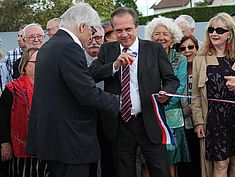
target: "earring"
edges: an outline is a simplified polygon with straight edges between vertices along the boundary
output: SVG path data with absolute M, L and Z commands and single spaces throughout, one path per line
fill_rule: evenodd
M 229 44 L 227 41 L 226 47 L 226 51 L 230 52 L 231 48 L 230 42 Z
M 213 44 L 210 42 L 209 47 L 210 49 L 214 48 Z

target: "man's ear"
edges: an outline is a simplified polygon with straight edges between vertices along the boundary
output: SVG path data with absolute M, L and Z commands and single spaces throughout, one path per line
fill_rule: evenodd
M 191 31 L 194 32 L 195 28 L 191 28 Z
M 83 33 L 82 32 L 84 31 L 85 27 L 85 23 L 81 23 L 79 26 L 79 32 Z

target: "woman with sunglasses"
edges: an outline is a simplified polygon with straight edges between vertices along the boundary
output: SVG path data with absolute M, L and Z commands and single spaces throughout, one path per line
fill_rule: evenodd
M 177 43 L 179 43 L 183 35 L 180 29 L 175 23 L 173 19 L 163 17 L 159 17 L 153 19 L 146 27 L 146 38 L 150 40 L 160 42 L 168 55 L 169 60 L 173 68 L 175 74 L 180 81 L 180 85 L 176 93 L 179 94 L 183 94 L 186 85 L 187 77 L 187 61 L 186 57 L 177 52 L 173 47 Z M 179 98 L 173 97 L 167 106 L 165 107 L 165 111 L 167 123 L 171 130 L 175 138 L 176 144 L 174 145 L 167 145 L 167 147 L 169 158 L 169 166 L 171 177 L 176 177 L 175 164 L 182 162 L 189 162 L 190 160 L 189 152 L 186 138 L 184 128 L 183 112 L 182 111 L 181 101 Z
M 235 92 L 229 90 L 226 86 L 225 76 L 235 76 L 235 42 L 234 38 L 235 28 L 235 23 L 231 16 L 226 13 L 219 13 L 209 21 L 204 40 L 197 57 L 196 56 L 193 62 L 193 74 L 192 95 L 195 96 L 202 97 L 199 99 L 192 99 L 192 108 L 195 131 L 200 141 L 201 167 L 202 173 L 202 177 L 228 177 L 228 173 L 230 177 L 235 176 L 235 104 L 227 103 L 223 101 L 218 102 L 216 101 L 211 101 L 206 98 L 221 100 L 230 100 L 235 101 Z
M 21 62 L 19 66 L 21 76 L 13 81 L 7 84 L 1 96 L 0 101 L 0 132 L 1 154 L 1 161 L 10 161 L 9 173 L 9 177 L 46 177 L 47 173 L 46 168 L 46 164 L 35 157 L 26 154 L 26 141 L 28 125 L 32 100 L 33 89 L 34 79 L 34 74 L 36 58 L 39 48 L 29 48 L 23 54 Z
M 181 100 L 183 109 L 185 124 L 185 131 L 191 157 L 191 162 L 189 163 L 183 163 L 177 164 L 177 168 L 179 177 L 199 177 L 201 176 L 200 163 L 200 153 L 199 140 L 196 135 L 194 131 L 193 121 L 192 120 L 191 100 L 190 98 L 186 98 Z M 191 36 L 184 36 L 181 41 L 179 45 L 177 46 L 181 54 L 182 54 L 187 57 L 187 71 L 188 75 L 187 79 L 187 83 L 185 91 L 185 95 L 192 95 L 192 69 L 193 65 L 192 64 L 194 59 L 197 54 L 199 46 L 198 41 L 193 35 L 189 35 Z

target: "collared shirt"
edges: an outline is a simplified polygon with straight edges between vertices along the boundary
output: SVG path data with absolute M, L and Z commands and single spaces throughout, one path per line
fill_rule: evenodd
M 0 74 L 1 76 L 2 88 L 0 89 L 4 90 L 5 86 L 7 83 L 12 81 L 13 79 L 12 80 L 13 70 L 13 65 L 17 59 L 21 58 L 22 51 L 20 47 L 17 47 L 16 49 L 8 51 L 6 54 L 5 58 L 4 59 L 0 64 Z
M 76 35 L 72 33 L 72 32 L 65 28 L 61 27 L 62 28 L 58 28 L 68 33 L 74 41 L 76 43 L 81 46 L 82 49 L 83 47 L 80 41 L 76 36 Z
M 139 40 L 140 39 L 136 38 L 135 42 L 128 48 L 127 53 L 135 52 L 137 53 L 136 57 L 135 57 L 133 62 L 130 66 L 130 94 L 132 106 L 131 111 L 131 115 L 135 115 L 141 112 L 141 104 L 139 92 L 138 77 L 137 78 L 138 62 L 138 58 L 139 44 Z M 122 51 L 124 47 L 120 45 L 120 51 Z M 115 73 L 115 70 L 114 71 Z

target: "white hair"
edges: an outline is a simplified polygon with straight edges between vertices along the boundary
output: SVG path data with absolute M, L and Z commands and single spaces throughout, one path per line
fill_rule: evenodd
M 182 22 L 186 22 L 189 29 L 190 28 L 195 28 L 195 21 L 191 16 L 187 15 L 181 15 L 175 19 L 175 23 L 178 25 Z
M 32 26 L 36 26 L 37 27 L 40 29 L 42 34 L 45 35 L 44 31 L 41 26 L 40 24 L 36 23 L 32 23 L 27 25 L 23 28 L 22 32 L 22 36 L 25 40 L 26 37 L 26 33 L 28 28 Z
M 146 25 L 145 30 L 145 38 L 148 40 L 152 40 L 152 36 L 154 31 L 156 27 L 161 26 L 163 26 L 167 28 L 172 35 L 172 38 L 173 44 L 179 43 L 181 40 L 183 36 L 182 32 L 181 31 L 177 25 L 175 23 L 173 19 L 160 16 L 156 18 L 155 18 Z
M 105 34 L 104 29 L 102 26 L 95 26 L 96 29 L 98 29 L 96 30 L 100 32 L 103 37 L 104 37 Z
M 82 3 L 78 3 L 69 8 L 60 18 L 60 23 L 59 27 L 70 28 L 74 29 L 79 27 L 81 23 L 83 23 L 88 26 L 100 26 L 100 19 L 98 14 L 88 3 L 84 3 L 80 2 Z

